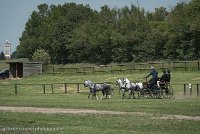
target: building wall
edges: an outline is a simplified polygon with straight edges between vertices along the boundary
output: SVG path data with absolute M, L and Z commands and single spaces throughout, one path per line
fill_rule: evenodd
M 26 77 L 30 75 L 37 74 L 42 74 L 42 63 L 39 63 L 31 62 L 29 63 L 23 63 L 23 76 Z
M 13 78 L 22 78 L 27 77 L 34 74 L 42 74 L 42 63 L 36 62 L 9 62 L 10 77 Z

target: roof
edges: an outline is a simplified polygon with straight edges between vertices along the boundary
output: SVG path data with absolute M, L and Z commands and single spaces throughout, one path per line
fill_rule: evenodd
M 17 58 L 19 59 L 14 59 L 10 60 L 7 62 L 5 63 L 25 63 L 30 62 L 28 58 Z
M 41 63 L 43 62 L 39 62 L 33 61 L 35 62 L 30 62 L 28 58 L 20 58 L 18 59 L 13 59 L 6 62 L 7 63 Z

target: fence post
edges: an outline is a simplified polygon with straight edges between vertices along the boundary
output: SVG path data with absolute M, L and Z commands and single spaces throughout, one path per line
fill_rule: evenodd
M 199 96 L 199 84 L 197 84 L 197 96 Z
M 200 62 L 198 60 L 198 70 L 200 70 Z
M 86 72 L 86 70 L 85 66 L 84 68 L 83 66 L 83 73 L 86 74 L 85 70 Z
M 53 84 L 51 84 L 51 88 L 53 95 L 54 93 Z
M 43 92 L 45 95 L 45 84 L 43 84 Z
M 53 75 L 55 75 L 55 68 L 53 66 Z
M 65 93 L 67 93 L 67 85 L 68 84 L 64 83 Z
M 94 71 L 95 71 L 93 66 L 92 71 L 93 76 L 94 75 Z
M 173 68 L 175 71 L 175 61 L 173 61 Z
M 79 84 L 79 82 L 77 85 L 77 90 L 78 94 L 80 90 L 79 87 L 80 89 Z
M 186 84 L 184 84 L 184 95 L 186 95 Z
M 15 84 L 15 93 L 17 96 L 17 84 Z
M 185 71 L 187 71 L 187 62 L 185 62 Z

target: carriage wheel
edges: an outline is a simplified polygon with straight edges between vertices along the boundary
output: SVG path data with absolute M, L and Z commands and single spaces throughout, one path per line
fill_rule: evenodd
M 138 97 L 142 99 L 145 99 L 150 98 L 151 95 L 150 94 L 149 89 L 143 88 L 145 89 L 141 89 L 139 93 L 138 91 Z
M 167 87 L 163 87 L 162 89 L 162 93 L 161 91 L 163 97 L 167 99 L 168 99 L 172 98 L 173 94 L 173 89 L 169 84 Z
M 139 93 L 138 91 L 138 97 L 142 99 L 146 98 L 145 97 L 145 93 L 144 89 L 141 89 Z
M 161 98 L 161 90 L 162 89 L 159 88 L 155 89 L 152 91 L 151 90 L 151 94 L 152 98 L 159 99 Z

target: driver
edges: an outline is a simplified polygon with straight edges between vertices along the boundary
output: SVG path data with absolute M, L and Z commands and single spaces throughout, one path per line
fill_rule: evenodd
M 158 73 L 154 68 L 153 66 L 149 69 L 151 70 L 150 74 L 145 77 L 146 78 L 147 78 L 152 75 L 152 78 L 147 82 L 150 83 L 150 88 L 151 90 L 156 83 L 157 85 Z

